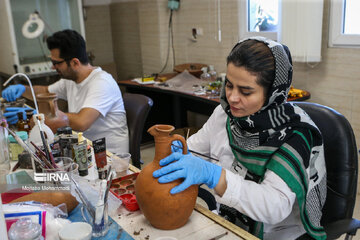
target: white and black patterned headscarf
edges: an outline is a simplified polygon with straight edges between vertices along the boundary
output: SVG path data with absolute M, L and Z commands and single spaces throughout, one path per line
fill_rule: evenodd
M 239 118 L 232 116 L 226 97 L 224 85 L 222 89 L 220 101 L 224 111 L 228 114 L 227 129 L 230 144 L 236 160 L 246 167 L 248 171 L 257 176 L 257 178 L 263 179 L 266 170 L 270 169 L 283 179 L 297 196 L 302 222 L 307 233 L 316 239 L 325 239 L 326 235 L 320 223 L 322 209 L 326 196 L 326 171 L 323 150 L 322 136 L 319 130 L 307 114 L 299 107 L 287 101 L 287 97 L 292 79 L 292 65 L 290 52 L 287 47 L 271 40 L 260 37 L 241 40 L 236 46 L 251 39 L 265 44 L 270 50 L 274 58 L 275 74 L 274 80 L 268 91 L 267 98 L 262 108 L 252 115 Z M 262 224 L 257 223 L 253 233 L 262 238 Z

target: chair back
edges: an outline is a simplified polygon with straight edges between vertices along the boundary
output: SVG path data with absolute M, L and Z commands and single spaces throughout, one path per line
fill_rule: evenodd
M 341 114 L 333 109 L 319 104 L 308 102 L 294 102 L 308 114 L 318 127 L 322 134 L 324 142 L 324 149 L 327 174 L 327 196 L 323 211 L 321 222 L 324 226 L 328 223 L 342 219 L 348 218 L 352 218 L 357 192 L 358 164 L 358 153 L 354 134 L 351 126 L 347 119 Z
M 140 152 L 140 147 L 144 125 L 146 121 L 149 112 L 153 104 L 152 99 L 144 95 L 128 93 L 123 93 L 123 99 L 126 112 L 128 129 L 129 131 L 129 149 L 131 156 L 132 164 L 141 170 L 140 159 L 141 159 Z

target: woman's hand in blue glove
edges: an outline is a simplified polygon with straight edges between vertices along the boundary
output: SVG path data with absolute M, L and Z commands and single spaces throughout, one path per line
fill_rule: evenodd
M 18 121 L 18 117 L 17 113 L 20 112 L 22 112 L 23 116 L 23 119 L 26 119 L 26 113 L 25 111 L 32 108 L 26 107 L 9 107 L 5 109 L 5 113 L 3 114 L 6 118 L 7 122 L 11 124 L 16 124 Z M 36 112 L 36 110 L 34 110 L 34 115 Z
M 175 194 L 180 192 L 195 184 L 200 184 L 204 183 L 210 188 L 214 188 L 218 183 L 221 175 L 222 169 L 221 167 L 215 164 L 206 161 L 202 159 L 191 154 L 184 155 L 178 152 L 175 152 L 160 161 L 160 165 L 164 167 L 153 172 L 153 176 L 157 178 L 159 183 L 167 183 L 184 177 L 184 181 L 179 185 L 171 189 L 170 193 Z
M 183 153 L 183 147 L 181 141 L 177 140 L 176 140 L 172 142 L 171 149 L 173 153 L 176 152 Z
M 18 98 L 25 92 L 25 86 L 20 84 L 16 84 L 18 85 L 11 85 L 2 91 L 2 97 L 6 99 L 9 102 L 15 101 Z

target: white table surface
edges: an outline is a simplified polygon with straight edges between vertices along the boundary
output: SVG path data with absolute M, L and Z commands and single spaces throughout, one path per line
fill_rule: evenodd
M 142 239 L 155 240 L 160 237 L 169 236 L 178 239 L 191 240 L 196 239 L 201 240 L 206 239 L 210 240 L 226 232 L 228 234 L 220 238 L 221 240 L 232 239 L 258 239 L 244 230 L 227 221 L 223 218 L 213 213 L 202 206 L 200 198 L 198 200 L 194 210 L 187 223 L 181 228 L 173 230 L 162 230 L 152 227 L 140 210 L 134 211 L 128 211 L 122 204 L 117 210 L 116 215 L 112 215 L 113 220 L 119 224 L 123 229 L 135 239 Z M 130 164 L 129 168 L 129 172 L 137 172 L 140 170 Z M 17 162 L 11 161 L 11 168 Z M 32 170 L 26 170 L 31 177 Z M 19 169 L 16 171 L 23 170 L 24 169 Z

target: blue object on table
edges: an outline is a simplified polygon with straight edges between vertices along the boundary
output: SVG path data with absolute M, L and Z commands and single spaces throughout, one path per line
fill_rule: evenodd
M 109 218 L 109 229 L 108 233 L 104 236 L 102 237 L 92 237 L 92 239 L 106 239 L 125 240 L 131 240 L 135 239 L 133 238 L 120 226 L 110 217 Z M 68 219 L 72 222 L 83 222 L 85 221 L 82 216 L 81 212 L 81 208 L 82 204 L 80 202 L 77 207 L 69 214 Z

